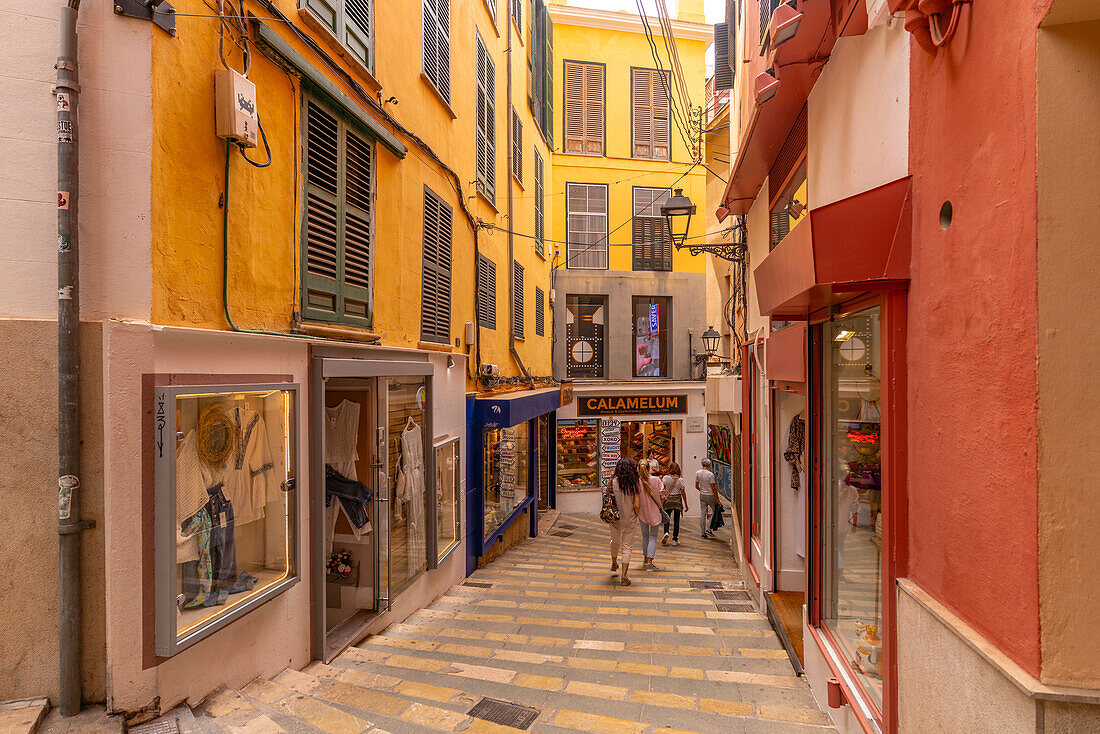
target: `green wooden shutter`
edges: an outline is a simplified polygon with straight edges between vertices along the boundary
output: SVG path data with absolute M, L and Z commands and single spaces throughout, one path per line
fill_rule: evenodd
M 497 295 L 497 287 L 496 266 L 494 262 L 483 255 L 479 255 L 477 266 L 477 300 L 476 307 L 479 326 L 491 329 L 496 329 Z
M 371 245 L 372 241 L 372 204 L 371 197 L 373 177 L 373 145 L 342 124 L 345 141 L 344 166 L 344 191 L 342 257 L 343 292 L 342 297 L 342 322 L 365 326 L 371 326 L 371 293 L 372 271 Z
M 545 336 L 545 294 L 543 290 L 536 286 L 535 291 L 535 330 L 536 336 Z
M 548 6 L 544 11 L 544 66 L 542 128 L 551 148 L 554 148 L 553 121 L 553 103 L 554 95 L 553 74 L 554 66 L 553 43 L 553 23 Z
M 346 49 L 369 70 L 373 73 L 373 0 L 298 0 L 297 7 L 309 10 L 314 17 L 327 28 Z
M 302 313 L 305 318 L 333 322 L 338 318 L 339 266 L 339 124 L 336 118 L 312 101 L 308 101 L 306 112 L 305 148 L 306 200 L 302 278 Z
M 513 259 L 512 277 L 513 281 L 512 316 L 512 327 L 515 338 L 520 339 L 525 339 L 525 330 L 524 309 L 525 305 L 524 292 L 524 267 Z
M 476 64 L 476 168 L 478 189 L 491 201 L 495 201 L 495 67 L 481 38 L 477 35 Z
M 535 249 L 540 255 L 544 254 L 544 231 L 545 227 L 544 216 L 544 163 L 536 146 L 533 150 L 534 170 L 534 182 L 535 188 L 534 197 L 535 231 Z

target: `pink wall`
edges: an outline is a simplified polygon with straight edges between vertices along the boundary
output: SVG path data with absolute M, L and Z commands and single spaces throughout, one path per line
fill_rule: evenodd
M 996 2 L 967 5 L 962 27 L 951 45 L 934 57 L 911 45 L 910 164 L 914 178 L 914 231 L 908 331 L 909 461 L 909 576 L 1036 677 L 1040 667 L 1037 528 L 1037 260 L 1035 114 L 1036 28 L 1050 0 L 1035 0 L 1006 9 Z M 938 218 L 944 200 L 954 204 L 953 224 L 944 232 Z

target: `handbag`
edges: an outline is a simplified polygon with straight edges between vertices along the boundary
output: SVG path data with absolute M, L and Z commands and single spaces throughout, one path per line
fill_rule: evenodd
M 620 520 L 620 513 L 617 507 L 612 490 L 612 483 L 610 480 L 604 489 L 602 507 L 600 513 L 600 519 L 609 524 L 612 524 Z
M 682 495 L 683 483 L 683 479 L 677 479 L 676 483 L 671 487 L 667 496 L 663 499 L 662 508 L 665 511 L 678 510 L 683 511 L 683 499 Z

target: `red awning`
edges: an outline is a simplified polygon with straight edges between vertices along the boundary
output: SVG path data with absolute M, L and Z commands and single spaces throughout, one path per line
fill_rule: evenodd
M 807 342 L 807 323 L 803 321 L 791 324 L 777 331 L 773 331 L 766 341 L 765 351 L 767 379 L 771 380 L 796 383 L 806 382 L 807 358 L 806 346 Z
M 809 222 L 801 222 L 770 252 L 753 272 L 760 310 L 763 315 L 780 316 L 804 315 L 850 297 L 855 292 L 877 289 L 894 282 L 908 280 L 912 231 L 911 177 L 905 178 L 810 211 Z

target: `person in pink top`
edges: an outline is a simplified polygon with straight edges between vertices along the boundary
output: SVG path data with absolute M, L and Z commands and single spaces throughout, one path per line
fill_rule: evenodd
M 653 563 L 658 536 L 662 521 L 660 489 L 662 484 L 658 478 L 651 476 L 649 461 L 640 461 L 638 467 L 642 489 L 639 500 L 638 518 L 642 531 L 644 562 L 643 569 L 653 571 L 660 570 Z

